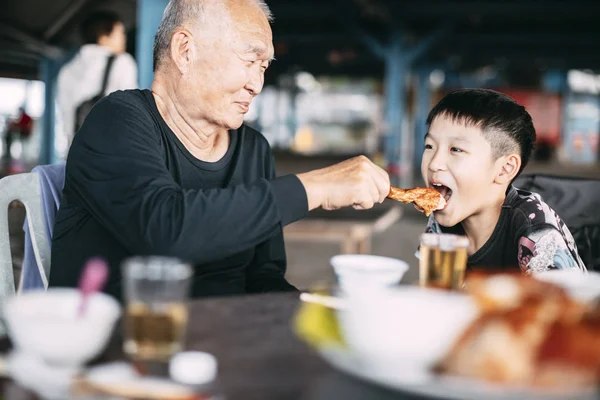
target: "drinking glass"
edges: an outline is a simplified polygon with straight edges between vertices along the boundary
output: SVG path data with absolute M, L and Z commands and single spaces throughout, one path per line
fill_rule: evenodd
M 420 241 L 419 258 L 419 282 L 421 286 L 438 288 L 452 290 L 459 290 L 463 287 L 467 261 L 467 252 L 469 243 L 467 237 L 450 234 L 440 234 L 426 233 L 421 235 Z
M 147 361 L 162 361 L 167 360 L 175 353 L 182 349 L 185 333 L 187 329 L 188 316 L 187 303 L 192 272 L 192 268 L 188 265 L 175 258 L 152 256 L 154 257 L 136 257 L 126 260 L 123 264 L 124 293 L 126 303 L 124 352 L 134 360 Z

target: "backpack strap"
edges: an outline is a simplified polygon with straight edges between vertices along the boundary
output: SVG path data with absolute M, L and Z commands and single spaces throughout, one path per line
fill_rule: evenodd
M 111 70 L 112 65 L 115 59 L 115 55 L 111 55 L 107 60 L 107 62 L 104 73 L 101 90 L 99 94 L 100 96 L 104 96 L 107 86 L 108 82 L 108 78 Z

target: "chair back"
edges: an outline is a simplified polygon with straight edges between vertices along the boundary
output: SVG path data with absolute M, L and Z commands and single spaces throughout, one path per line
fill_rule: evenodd
M 534 174 L 518 176 L 513 185 L 520 189 L 538 193 L 549 206 L 554 209 L 570 230 L 575 240 L 579 254 L 589 270 L 600 271 L 600 179 L 564 177 L 551 175 Z

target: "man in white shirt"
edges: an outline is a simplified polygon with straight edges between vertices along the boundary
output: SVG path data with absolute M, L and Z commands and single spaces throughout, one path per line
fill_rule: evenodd
M 135 61 L 131 55 L 125 52 L 126 44 L 126 36 L 124 24 L 116 13 L 108 11 L 98 11 L 88 16 L 81 25 L 81 32 L 84 44 L 72 60 L 67 63 L 61 70 L 58 77 L 57 96 L 58 110 L 62 124 L 62 132 L 57 132 L 57 150 L 61 158 L 65 158 L 69 147 L 75 133 L 76 109 L 84 102 L 99 94 L 102 87 L 102 82 L 108 59 L 111 55 L 115 57 L 110 70 L 104 96 L 114 91 L 137 88 L 137 67 Z

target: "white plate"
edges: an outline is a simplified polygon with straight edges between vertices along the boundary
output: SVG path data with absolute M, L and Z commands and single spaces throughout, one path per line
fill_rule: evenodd
M 579 400 L 590 400 L 599 398 L 600 392 L 592 388 L 575 392 L 571 391 L 559 393 L 535 390 L 530 388 L 511 388 L 501 385 L 468 379 L 441 377 L 430 374 L 427 380 L 418 384 L 404 380 L 402 372 L 397 370 L 393 371 L 374 365 L 359 355 L 343 349 L 330 348 L 318 350 L 322 357 L 335 368 L 353 376 L 385 387 L 389 389 L 397 390 L 421 396 L 455 400 L 524 400 L 528 399 L 535 400 L 556 400 L 560 399 Z M 411 371 L 408 376 L 414 375 Z
M 579 270 L 550 270 L 534 275 L 535 278 L 564 288 L 571 297 L 577 300 L 585 302 L 592 301 L 600 297 L 600 273 L 591 271 L 582 274 Z

